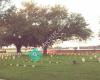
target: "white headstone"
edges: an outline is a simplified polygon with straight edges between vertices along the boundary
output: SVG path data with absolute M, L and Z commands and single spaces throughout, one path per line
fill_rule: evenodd
M 85 62 L 85 58 L 82 58 L 82 62 Z
M 32 65 L 33 69 L 35 66 L 36 65 Z
M 97 58 L 97 55 L 94 55 L 94 58 Z
M 17 68 L 19 65 L 20 64 L 16 64 Z
M 26 67 L 25 63 L 24 66 L 25 67 Z
M 14 59 L 12 60 L 15 60 L 15 56 L 11 57 Z
M 58 64 L 58 62 L 55 63 Z
M 9 65 L 12 66 L 12 64 Z

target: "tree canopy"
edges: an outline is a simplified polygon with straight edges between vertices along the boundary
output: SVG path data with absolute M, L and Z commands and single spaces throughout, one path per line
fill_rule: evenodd
M 81 40 L 86 40 L 91 34 L 91 30 L 87 28 L 87 23 L 86 23 L 84 18 L 81 14 L 73 13 L 69 13 L 67 9 L 66 8 L 59 5 L 55 5 L 54 7 L 49 7 L 45 8 L 37 6 L 34 4 L 25 4 L 25 8 L 20 10 L 18 10 L 14 7 L 9 8 L 11 9 L 6 10 L 4 14 L 2 14 L 0 18 L 1 18 L 0 24 L 1 24 L 0 28 L 2 28 L 2 30 L 0 36 L 1 37 L 0 39 L 6 44 L 10 44 L 14 43 L 17 48 L 17 52 L 20 52 L 21 46 L 35 46 L 39 45 L 44 47 L 48 47 L 48 46 L 53 44 L 55 40 L 59 39 L 64 40 L 74 39 L 73 38 L 73 36 L 76 37 Z M 50 42 L 48 45 L 44 46 L 42 45 L 48 40 L 49 40 L 50 39 Z M 50 36 L 56 31 L 56 36 L 51 39 L 50 38 Z M 57 31 L 59 27 L 63 27 L 63 29 L 61 31 L 57 32 Z

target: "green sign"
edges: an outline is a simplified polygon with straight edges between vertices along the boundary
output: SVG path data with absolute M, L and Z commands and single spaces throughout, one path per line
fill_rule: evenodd
M 40 51 L 36 48 L 35 48 L 30 52 L 29 52 L 28 56 L 29 54 L 29 57 L 33 60 L 31 61 L 35 61 L 35 62 L 40 60 L 42 57 L 42 52 Z

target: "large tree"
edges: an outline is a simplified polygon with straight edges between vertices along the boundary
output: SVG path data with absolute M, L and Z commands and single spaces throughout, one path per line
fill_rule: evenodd
M 86 23 L 84 18 L 81 14 L 75 13 L 68 13 L 68 9 L 67 11 L 66 8 L 59 6 L 61 5 L 56 5 L 56 6 L 49 8 L 43 8 L 40 10 L 38 10 L 38 8 L 36 9 L 35 10 L 37 10 L 35 14 L 34 10 L 35 9 L 31 6 L 27 8 L 30 8 L 26 10 L 28 10 L 28 15 L 29 13 L 32 18 L 33 16 L 34 21 L 33 19 L 33 23 L 38 24 L 36 29 L 36 33 L 35 37 L 38 41 L 37 45 L 41 45 L 43 46 L 44 50 L 44 53 L 46 53 L 48 46 L 52 45 L 55 41 L 55 40 L 59 39 L 64 40 L 68 40 L 78 38 L 80 40 L 85 40 L 90 37 L 91 33 L 91 30 L 87 28 L 88 24 Z M 60 31 L 58 30 L 59 28 L 60 26 L 60 30 L 62 26 L 64 28 Z M 56 33 L 58 34 L 54 35 L 52 34 L 56 32 Z M 44 42 L 48 42 L 47 44 Z M 47 45 L 42 45 L 44 44 L 45 44 Z
M 17 52 L 22 52 L 20 51 L 22 46 L 35 46 L 39 45 L 43 47 L 44 49 L 44 53 L 48 53 L 46 51 L 48 47 L 49 46 L 53 44 L 57 39 L 66 40 L 73 39 L 73 35 L 81 40 L 85 40 L 90 36 L 91 32 L 91 30 L 86 27 L 87 25 L 85 21 L 84 17 L 82 17 L 82 15 L 74 13 L 68 13 L 68 9 L 67 11 L 66 8 L 62 7 L 59 5 L 53 6 L 55 7 L 46 8 L 42 8 L 33 4 L 25 4 L 25 8 L 22 10 L 18 10 L 17 12 L 16 8 L 12 7 L 12 8 L 7 10 L 3 16 L 3 26 L 5 27 L 5 31 L 3 35 L 2 36 L 2 40 L 7 44 L 15 44 L 16 48 L 17 48 Z M 53 34 L 54 32 L 55 34 L 55 35 Z M 49 43 L 46 43 L 47 42 Z

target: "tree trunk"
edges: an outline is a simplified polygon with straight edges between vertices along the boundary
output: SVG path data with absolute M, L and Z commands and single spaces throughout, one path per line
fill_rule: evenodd
M 43 55 L 47 54 L 47 48 L 49 47 L 45 46 L 43 49 Z
M 17 54 L 20 53 L 21 53 L 21 49 L 22 45 L 16 45 Z

